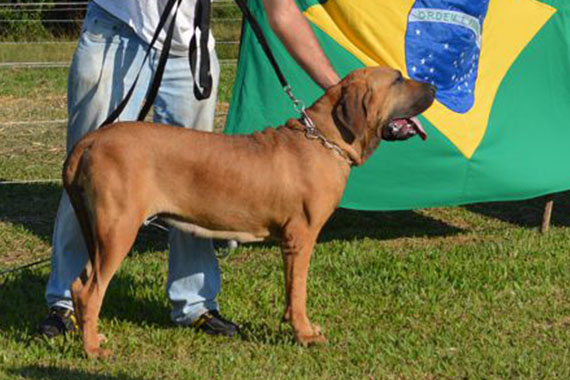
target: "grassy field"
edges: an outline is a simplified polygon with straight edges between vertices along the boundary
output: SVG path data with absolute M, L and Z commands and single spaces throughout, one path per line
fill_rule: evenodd
M 169 305 L 165 295 L 167 268 L 167 250 L 164 233 L 149 227 L 142 230 L 135 247 L 112 282 L 102 311 L 101 330 L 111 341 L 106 345 L 115 351 L 115 357 L 107 362 L 85 360 L 78 336 L 46 341 L 36 336 L 35 328 L 46 312 L 43 295 L 50 268 L 45 265 L 0 276 L 0 379 L 59 379 L 114 380 L 232 378 L 389 379 L 570 379 L 570 254 L 570 197 L 565 193 L 557 197 L 551 233 L 542 236 L 538 231 L 544 200 L 396 212 L 362 212 L 340 209 L 325 227 L 313 256 L 309 281 L 309 317 L 322 326 L 330 343 L 307 350 L 295 344 L 289 327 L 277 324 L 283 308 L 283 278 L 278 247 L 268 244 L 244 245 L 220 262 L 224 287 L 219 299 L 223 314 L 240 324 L 243 334 L 239 339 L 210 338 L 172 325 L 169 319 Z M 29 124 L 25 121 L 65 119 L 65 97 L 66 69 L 0 69 L 0 181 L 58 178 L 64 157 L 65 124 Z M 49 256 L 51 229 L 61 190 L 59 183 L 0 184 L 0 271 Z M 229 66 L 223 74 L 220 110 L 227 108 L 235 71 Z

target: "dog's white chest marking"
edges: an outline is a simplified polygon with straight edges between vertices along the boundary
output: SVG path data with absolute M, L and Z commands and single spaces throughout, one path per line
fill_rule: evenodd
M 258 236 L 250 232 L 230 231 L 221 231 L 208 229 L 195 224 L 168 218 L 162 218 L 162 220 L 171 226 L 183 231 L 191 234 L 197 237 L 230 240 L 235 240 L 241 243 L 253 242 L 257 242 L 265 240 L 263 236 Z

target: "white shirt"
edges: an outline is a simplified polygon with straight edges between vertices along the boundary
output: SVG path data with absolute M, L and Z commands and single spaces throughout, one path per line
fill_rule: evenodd
M 138 36 L 146 42 L 150 43 L 155 32 L 161 16 L 168 0 L 93 0 L 101 7 L 130 26 Z M 196 4 L 196 0 L 182 0 L 178 13 L 170 53 L 176 55 L 187 55 L 190 41 L 194 33 L 194 11 Z M 165 39 L 170 21 L 167 21 L 154 46 L 158 49 L 162 49 L 163 43 Z M 210 51 L 214 49 L 214 39 L 210 31 L 208 42 L 208 46 Z M 172 12 L 174 14 L 175 6 Z

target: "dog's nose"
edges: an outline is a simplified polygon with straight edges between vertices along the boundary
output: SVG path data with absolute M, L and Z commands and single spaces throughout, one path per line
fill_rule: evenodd
M 435 97 L 437 90 L 437 89 L 434 85 L 430 84 L 429 86 L 429 90 L 431 93 L 431 95 Z

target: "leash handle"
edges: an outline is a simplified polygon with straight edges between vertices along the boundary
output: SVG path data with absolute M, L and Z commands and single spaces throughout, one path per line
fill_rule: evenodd
M 198 0 L 195 9 L 194 33 L 190 43 L 189 54 L 189 60 L 194 79 L 194 94 L 197 100 L 202 100 L 208 98 L 212 92 L 213 82 L 210 67 L 210 59 L 208 45 L 208 40 L 210 32 L 210 23 L 211 7 L 210 0 Z M 198 49 L 200 52 L 199 72 L 196 72 L 198 57 Z M 197 34 L 198 28 L 200 31 L 199 45 L 198 43 Z
M 120 115 L 126 106 L 133 94 L 137 83 L 141 74 L 142 68 L 149 57 L 152 50 L 159 36 L 160 32 L 164 26 L 173 7 L 178 0 L 169 0 L 166 5 L 154 35 L 150 43 L 137 75 L 131 87 L 124 98 L 115 109 L 103 122 L 99 127 L 102 127 L 115 121 Z

